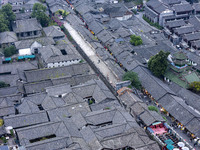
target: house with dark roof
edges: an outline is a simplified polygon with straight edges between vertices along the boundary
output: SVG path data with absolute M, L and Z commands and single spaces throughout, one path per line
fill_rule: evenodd
M 25 77 L 25 81 L 30 82 L 35 82 L 44 80 L 57 78 L 66 76 L 70 76 L 83 75 L 92 74 L 94 73 L 87 63 L 81 63 L 79 64 L 74 64 L 67 66 L 51 68 L 45 69 L 41 69 L 29 71 L 25 71 L 24 73 Z
M 59 45 L 57 46 L 49 45 L 45 47 L 40 47 L 38 50 L 41 55 L 41 57 L 44 63 L 44 66 L 48 68 L 58 67 L 63 66 L 67 66 L 72 64 L 76 64 L 80 62 L 82 57 L 76 52 L 75 48 L 70 45 L 66 45 L 66 44 L 64 45 Z
M 194 14 L 198 16 L 200 15 L 200 4 L 198 3 L 194 3 L 192 7 L 193 7 L 194 11 Z
M 10 46 L 15 44 L 13 43 L 19 40 L 18 39 L 15 33 L 13 32 L 5 31 L 7 32 L 1 32 L 0 35 L 0 48 L 5 48 Z
M 128 9 L 125 5 L 120 3 L 121 4 L 115 4 L 105 5 L 104 9 L 103 7 L 105 14 L 106 14 L 110 16 L 110 18 L 115 18 L 121 21 L 124 20 L 126 20 L 132 17 L 133 13 L 129 10 Z
M 24 4 L 25 2 L 25 0 L 8 0 L 8 3 L 12 5 L 13 6 L 19 6 Z
M 39 22 L 38 22 L 36 18 L 31 18 L 33 19 L 21 20 L 16 20 L 12 25 L 13 30 L 16 34 L 19 39 L 25 39 L 38 37 L 42 36 L 42 27 Z
M 29 54 L 27 53 L 33 54 L 37 54 L 38 52 L 38 48 L 40 47 L 44 47 L 48 45 L 55 45 L 55 42 L 52 37 L 42 37 L 38 38 L 30 39 L 18 41 L 14 43 L 17 50 L 18 50 L 19 54 L 23 53 L 24 54 Z
M 173 21 L 171 20 L 181 19 L 188 20 L 189 18 L 193 13 L 193 9 L 191 5 L 185 1 L 173 1 L 173 2 L 166 0 L 161 1 L 155 0 L 151 0 L 146 3 L 145 12 L 145 17 L 146 17 L 151 21 L 155 23 L 159 23 L 159 25 L 164 26 L 167 21 Z
M 65 37 L 65 35 L 61 30 L 59 26 L 51 26 L 43 28 L 43 30 L 45 33 L 47 37 L 51 37 L 55 40 L 57 40 L 61 39 Z
M 191 43 L 200 39 L 200 32 L 197 32 L 193 33 L 187 34 L 183 36 L 183 41 L 187 43 L 189 47 L 190 46 L 193 44 Z

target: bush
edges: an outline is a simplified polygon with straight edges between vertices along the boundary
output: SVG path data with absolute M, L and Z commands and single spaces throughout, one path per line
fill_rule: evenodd
M 11 85 L 4 83 L 6 82 L 0 81 L 0 88 L 9 87 Z
M 150 21 L 147 17 L 143 16 L 143 19 L 152 26 L 156 27 L 157 29 L 162 30 L 164 28 L 162 27 L 157 23 L 154 23 Z
M 132 45 L 137 46 L 143 44 L 143 42 L 140 36 L 132 35 L 131 35 L 130 39 L 131 38 L 130 42 Z
M 4 123 L 2 118 L 1 120 L 0 118 L 0 127 L 3 126 L 3 122 Z
M 10 46 L 10 47 L 5 48 L 3 52 L 4 52 L 5 57 L 9 57 L 15 54 L 16 54 L 16 48 L 14 46 Z
M 150 111 L 154 111 L 158 112 L 158 109 L 154 106 L 148 106 L 148 108 Z
M 200 81 L 196 81 L 191 83 L 190 82 L 189 89 L 197 93 L 200 93 Z

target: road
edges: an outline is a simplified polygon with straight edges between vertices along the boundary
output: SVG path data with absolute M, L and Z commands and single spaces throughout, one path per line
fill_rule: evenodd
M 81 48 L 84 52 L 90 59 L 95 65 L 99 70 L 111 84 L 111 85 L 115 86 L 118 81 L 118 79 L 117 75 L 115 75 L 109 67 L 105 64 L 103 60 L 101 60 L 101 58 L 96 55 L 95 50 L 91 45 L 80 36 L 78 32 L 74 29 L 73 28 L 69 23 L 65 22 L 64 21 L 64 25 L 65 27 L 76 42 Z

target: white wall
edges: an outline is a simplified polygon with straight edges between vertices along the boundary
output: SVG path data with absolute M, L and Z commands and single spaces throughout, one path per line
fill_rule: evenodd
M 31 47 L 31 53 L 34 53 L 34 49 L 37 48 L 42 47 L 42 45 L 36 41 L 31 45 L 30 49 Z
M 80 62 L 82 60 L 80 59 L 76 60 L 66 61 L 62 62 L 50 63 L 47 64 L 47 68 L 59 67 L 63 66 L 67 66 L 72 64 L 76 64 Z
M 132 17 L 132 15 L 126 15 L 122 17 L 116 17 L 116 19 L 121 20 L 119 21 L 126 20 Z

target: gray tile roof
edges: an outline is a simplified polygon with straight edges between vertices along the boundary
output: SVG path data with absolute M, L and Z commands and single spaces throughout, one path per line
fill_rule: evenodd
M 186 25 L 185 21 L 181 19 L 182 20 L 178 20 L 170 21 L 166 22 L 166 26 L 170 28 L 180 27 Z
M 194 33 L 187 34 L 182 38 L 188 41 L 199 40 L 200 38 L 200 32 L 198 32 Z
M 45 123 L 40 125 L 30 126 L 32 127 L 27 127 L 19 129 L 16 130 L 19 140 L 21 145 L 27 146 L 28 149 L 34 149 L 38 147 L 40 148 L 47 149 L 58 149 L 63 148 L 67 146 L 72 143 L 68 140 L 67 140 L 64 138 L 68 138 L 70 135 L 68 131 L 63 122 L 48 122 L 50 123 Z M 42 141 L 36 142 L 31 144 L 29 140 L 34 139 L 46 136 L 53 135 L 53 134 L 56 135 L 56 138 L 49 139 Z M 59 139 L 64 139 L 66 140 L 64 142 Z M 61 144 L 62 142 L 63 142 L 63 144 Z M 57 144 L 54 143 L 56 142 Z M 42 145 L 40 144 L 43 143 Z M 48 147 L 51 146 L 53 147 Z
M 52 37 L 42 37 L 40 38 L 32 39 L 24 40 L 16 42 L 15 43 L 15 47 L 18 49 L 31 48 L 31 45 L 35 42 L 37 42 L 41 44 L 42 46 L 53 45 L 55 44 L 55 42 Z
M 14 43 L 14 42 L 18 41 L 18 39 L 15 33 L 13 32 L 5 31 L 7 32 L 1 32 L 0 35 L 0 44 L 10 43 Z
M 77 60 L 81 59 L 81 56 L 75 53 L 70 48 L 69 50 L 69 46 L 64 47 L 65 51 L 66 51 L 67 55 L 63 55 L 61 52 L 62 48 L 60 50 L 59 47 L 56 47 L 52 45 L 49 45 L 45 47 L 40 47 L 38 50 L 40 54 L 41 52 L 41 56 L 45 63 L 53 63 L 60 62 L 64 61 Z
M 53 68 L 47 69 L 43 69 L 31 71 L 25 71 L 25 75 L 28 82 L 33 82 L 45 80 L 50 79 L 62 77 L 66 76 L 70 76 L 83 75 L 90 74 L 91 70 L 87 63 L 82 63 L 80 64 L 74 64 L 69 66 Z
M 168 94 L 167 94 L 159 100 L 159 103 L 174 117 L 178 120 L 189 130 L 193 133 L 195 133 L 199 136 L 200 131 L 199 129 L 196 133 L 196 126 L 200 129 L 200 113 L 198 113 L 193 109 L 188 106 L 182 98 Z M 191 120 L 194 123 L 192 124 L 191 125 Z M 188 128 L 187 127 L 188 125 Z
M 14 106 L 9 106 L 5 107 L 0 107 L 0 117 L 11 115 L 14 115 L 15 114 L 15 110 Z
M 200 30 L 200 22 L 199 18 L 195 17 L 190 17 L 188 20 L 190 24 L 192 24 L 196 30 Z
M 48 122 L 49 122 L 46 112 L 42 111 L 44 112 L 40 112 L 31 114 L 20 114 L 6 117 L 2 118 L 4 119 L 4 125 L 7 126 L 12 126 L 14 128 L 18 128 L 30 126 L 43 123 Z
M 93 31 L 96 35 L 102 31 L 103 30 L 104 30 L 103 26 L 101 24 L 96 21 L 91 21 L 93 22 L 89 23 L 89 29 Z
M 191 5 L 192 4 L 178 4 L 173 6 L 176 13 L 177 12 L 186 12 L 194 10 L 193 9 Z
M 50 80 L 45 80 L 47 81 L 43 81 L 31 83 L 25 83 L 24 86 L 26 95 L 27 94 L 36 93 L 40 92 L 44 92 L 46 87 L 49 87 L 53 85 L 52 81 Z
M 150 72 L 150 71 L 145 68 L 141 67 L 138 67 L 132 70 L 137 73 L 140 80 L 143 86 L 152 96 L 153 97 L 157 100 L 158 100 L 166 94 L 168 93 L 175 94 L 168 86 L 159 79 L 153 76 Z
M 182 26 L 184 27 L 176 28 L 175 27 L 174 32 L 179 35 L 191 33 L 196 31 L 194 27 L 192 26 Z
M 13 95 L 8 95 L 0 97 L 0 107 L 9 106 L 14 106 L 15 104 L 19 104 L 21 100 L 22 96 L 21 94 L 15 94 Z
M 8 95 L 18 94 L 19 92 L 18 87 L 16 86 L 14 86 L 12 87 L 0 88 L 0 96 L 7 96 L 5 95 L 9 96 Z
M 13 29 L 14 32 L 17 33 L 25 32 L 36 31 L 41 31 L 42 29 L 41 25 L 39 24 L 36 18 L 31 18 L 33 19 L 21 20 L 17 20 L 15 21 L 17 22 L 12 25 Z
M 37 61 L 24 61 L 22 62 L 15 62 L 7 64 L 4 64 L 0 65 L 0 73 L 8 73 L 10 72 L 12 74 L 18 74 L 18 71 L 22 71 L 29 70 L 37 69 L 38 68 L 37 63 Z
M 51 26 L 43 28 L 43 30 L 45 33 L 47 37 L 54 37 L 52 38 L 59 37 L 63 37 L 66 35 L 61 31 L 60 27 L 56 26 Z

